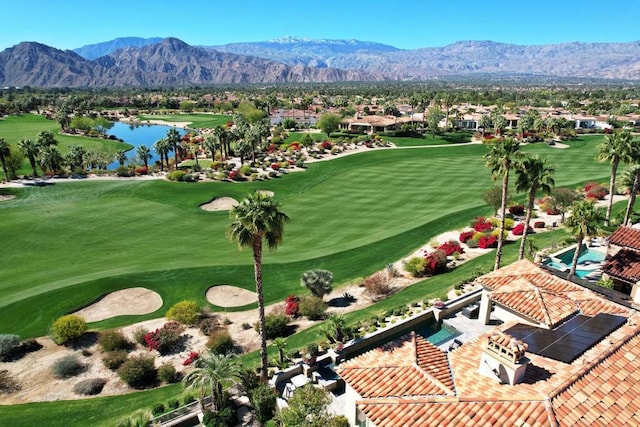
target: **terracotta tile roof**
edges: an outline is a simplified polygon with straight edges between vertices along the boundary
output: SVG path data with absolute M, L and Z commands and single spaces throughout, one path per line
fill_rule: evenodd
M 573 315 L 580 312 L 586 315 L 591 315 L 599 313 L 623 313 L 624 309 L 593 292 L 573 283 L 553 275 L 547 272 L 528 260 L 522 260 L 475 279 L 490 291 L 490 298 L 494 301 L 515 311 L 528 318 L 552 328 L 560 324 Z
M 640 250 L 640 230 L 631 227 L 621 226 L 615 230 L 613 234 L 609 238 L 609 242 L 616 245 L 633 249 Z
M 515 402 L 511 401 L 493 402 L 456 401 L 450 402 L 428 402 L 407 399 L 381 403 L 364 401 L 358 406 L 377 427 L 418 426 L 424 427 L 435 426 L 469 427 L 484 426 L 526 426 L 533 427 L 553 425 L 550 420 L 550 415 L 544 401 L 529 401 Z
M 552 404 L 560 426 L 590 426 L 594 425 L 627 426 L 640 426 L 640 401 L 637 397 L 637 393 L 640 388 L 640 336 L 633 335 L 629 339 L 621 342 L 604 355 L 604 359 L 588 365 L 582 373 L 577 375 L 578 379 L 570 384 L 556 395 L 552 397 Z
M 607 261 L 603 267 L 603 272 L 613 277 L 632 283 L 636 283 L 640 281 L 640 254 L 633 250 L 622 248 L 612 258 Z
M 442 351 L 422 337 L 413 333 L 366 353 L 340 365 L 337 371 L 343 379 L 363 397 L 394 397 L 411 396 L 454 395 L 453 382 L 446 353 Z

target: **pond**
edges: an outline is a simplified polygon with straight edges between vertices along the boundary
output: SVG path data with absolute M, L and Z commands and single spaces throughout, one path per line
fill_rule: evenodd
M 158 140 L 165 137 L 168 131 L 175 127 L 164 125 L 133 125 L 121 122 L 115 122 L 112 128 L 108 130 L 107 134 L 112 135 L 120 139 L 129 144 L 135 147 L 127 152 L 128 163 L 136 163 L 135 153 L 137 147 L 144 145 L 149 147 L 153 156 L 149 162 L 150 165 L 159 160 L 159 157 L 153 148 L 153 144 Z M 119 162 L 115 161 L 108 165 L 108 169 L 114 169 L 119 166 Z M 186 132 L 184 129 L 176 128 L 182 137 Z

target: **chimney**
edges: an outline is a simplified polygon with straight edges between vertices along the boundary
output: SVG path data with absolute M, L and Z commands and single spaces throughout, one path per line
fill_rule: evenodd
M 514 385 L 520 382 L 524 377 L 529 360 L 525 355 L 528 345 L 502 332 L 493 332 L 488 338 L 481 354 L 481 358 L 479 372 L 484 375 L 489 377 L 498 379 L 502 384 Z

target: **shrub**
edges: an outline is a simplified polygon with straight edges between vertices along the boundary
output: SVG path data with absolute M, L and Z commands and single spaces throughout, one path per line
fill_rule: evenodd
M 197 303 L 193 301 L 186 301 L 181 301 L 172 306 L 166 313 L 166 318 L 191 326 L 195 324 L 199 318 L 201 314 L 201 308 Z
M 243 176 L 247 176 L 251 174 L 252 172 L 251 166 L 247 165 L 244 165 L 240 167 L 239 171 Z
M 168 383 L 174 383 L 178 381 L 178 375 L 175 368 L 171 363 L 166 362 L 161 364 L 157 371 L 158 379 L 163 382 Z
M 545 228 L 545 222 L 543 221 L 538 221 L 534 222 L 534 228 Z
M 267 421 L 273 418 L 276 408 L 276 400 L 277 396 L 272 389 L 265 384 L 261 384 L 251 391 L 250 396 L 250 400 L 252 405 L 255 410 L 256 416 L 259 422 L 263 424 Z
M 56 378 L 60 379 L 64 379 L 72 377 L 77 375 L 84 371 L 86 367 L 79 360 L 77 356 L 73 355 L 69 355 L 61 358 L 55 361 L 52 367 L 53 374 Z
M 195 397 L 193 395 L 189 394 L 188 394 L 184 396 L 183 401 L 182 400 L 183 405 L 187 405 L 196 401 Z
M 110 352 L 116 350 L 125 350 L 129 349 L 131 344 L 120 330 L 111 330 L 100 333 L 98 340 L 99 345 L 101 346 L 102 350 L 106 352 Z
M 329 271 L 320 269 L 312 269 L 303 273 L 301 279 L 301 285 L 308 288 L 311 292 L 314 295 L 321 298 L 326 294 L 330 293 L 332 289 L 333 274 Z
M 167 178 L 171 181 L 183 181 L 186 174 L 186 172 L 181 170 L 176 170 L 167 174 Z
M 206 344 L 207 348 L 209 348 L 212 353 L 217 354 L 226 354 L 232 352 L 234 349 L 235 344 L 229 332 L 225 329 L 220 329 L 211 334 Z
M 221 327 L 216 317 L 208 317 L 203 319 L 202 319 L 200 323 L 199 328 L 203 335 L 209 336 L 216 330 Z
M 602 200 L 609 192 L 607 188 L 599 184 L 595 184 L 597 185 L 591 186 L 587 191 L 587 187 L 585 185 L 586 197 L 587 199 L 596 200 Z
M 102 359 L 103 363 L 108 369 L 115 370 L 119 368 L 127 359 L 129 353 L 125 350 L 115 350 L 106 354 Z
M 120 166 L 116 169 L 116 173 L 118 177 L 129 177 L 133 175 L 133 171 L 130 169 L 124 166 Z
M 325 302 L 319 297 L 312 295 L 306 296 L 300 300 L 299 305 L 299 314 L 306 317 L 310 320 L 320 320 L 324 318 L 326 312 L 327 306 Z
M 289 316 L 296 317 L 297 317 L 299 311 L 298 298 L 294 295 L 289 295 L 285 300 L 285 314 Z
M 513 215 L 523 215 L 525 211 L 525 206 L 520 204 L 516 205 L 513 205 L 509 207 L 508 211 Z
M 457 252 L 458 253 L 460 254 L 464 252 L 463 248 L 461 247 L 459 242 L 454 240 L 448 240 L 450 241 L 444 243 L 438 247 L 438 249 L 444 251 L 444 252 L 446 256 L 450 256 Z
M 145 328 L 141 327 L 139 327 L 134 330 L 133 329 L 132 335 L 135 342 L 141 345 L 146 345 L 145 337 L 148 332 Z
M 498 239 L 495 235 L 484 235 L 478 239 L 478 247 L 482 249 L 492 248 L 497 247 L 497 243 Z
M 65 344 L 82 336 L 87 329 L 86 321 L 82 317 L 71 314 L 60 317 L 56 320 L 51 327 L 51 334 L 54 342 L 59 345 Z
M 3 361 L 7 359 L 20 343 L 20 338 L 18 335 L 8 334 L 0 334 L 0 361 Z
M 176 399 L 171 399 L 168 401 L 166 406 L 167 410 L 173 410 L 177 409 L 180 405 L 180 402 Z
M 183 366 L 187 366 L 190 365 L 199 358 L 199 353 L 194 351 L 191 351 L 188 356 L 187 359 L 184 360 L 182 364 Z
M 524 223 L 518 223 L 512 230 L 512 232 L 513 234 L 518 236 L 523 235 L 524 231 L 525 225 Z M 533 233 L 533 230 L 529 226 L 527 233 Z
M 363 284 L 366 290 L 369 294 L 377 297 L 389 295 L 392 291 L 391 282 L 389 275 L 384 272 L 378 272 L 368 277 L 364 280 Z
M 418 257 L 412 257 L 407 261 L 405 265 L 405 269 L 411 276 L 416 278 L 423 277 L 424 273 L 425 263 L 424 258 Z
M 154 416 L 157 416 L 162 414 L 165 412 L 165 408 L 164 404 L 160 403 L 156 403 L 152 408 L 151 411 Z
M 9 394 L 17 391 L 21 389 L 21 387 L 19 383 L 16 379 L 11 376 L 8 370 L 0 370 L 0 394 Z
M 205 411 L 203 415 L 203 419 L 202 424 L 207 427 L 216 427 L 231 426 L 235 425 L 234 421 L 235 417 L 234 411 L 228 406 L 224 406 L 226 407 L 220 408 L 215 412 L 209 411 Z
M 505 218 L 505 230 L 511 230 L 513 227 L 515 223 L 515 221 L 511 218 Z
M 121 379 L 128 385 L 133 388 L 140 389 L 154 385 L 157 379 L 157 373 L 154 364 L 154 357 L 138 356 L 129 358 L 119 369 L 118 373 Z
M 141 175 L 147 175 L 148 173 L 148 167 L 143 166 L 135 169 L 135 173 Z
M 493 228 L 492 224 L 483 217 L 477 217 L 472 224 L 472 228 L 478 232 L 482 232 L 489 231 Z
M 102 378 L 89 378 L 81 381 L 75 384 L 73 388 L 74 393 L 81 395 L 95 395 L 99 394 L 102 390 L 107 381 Z
M 430 253 L 425 256 L 425 274 L 431 275 L 439 273 L 446 270 L 447 258 L 446 253 L 442 250 L 439 249 Z
M 291 319 L 283 313 L 285 312 L 271 312 L 265 316 L 265 323 L 266 335 L 268 339 L 273 339 L 273 338 L 286 336 L 288 333 L 288 325 Z M 257 321 L 254 325 L 254 329 L 259 333 L 259 324 Z
M 472 238 L 475 233 L 475 230 L 467 230 L 469 231 L 464 231 L 460 234 L 459 239 L 460 242 L 465 243 Z
M 163 327 L 152 332 L 148 332 L 145 336 L 145 341 L 150 351 L 151 350 L 158 350 L 162 355 L 170 353 L 177 347 L 181 340 L 181 333 L 183 332 L 183 328 L 178 322 L 167 322 Z

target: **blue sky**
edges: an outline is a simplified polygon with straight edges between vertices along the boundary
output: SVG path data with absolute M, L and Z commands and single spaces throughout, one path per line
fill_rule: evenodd
M 261 41 L 288 35 L 301 37 L 374 41 L 408 49 L 422 47 L 441 46 L 462 40 L 484 40 L 520 44 L 543 44 L 575 41 L 592 42 L 624 42 L 640 40 L 640 9 L 636 0 L 490 0 L 486 1 L 440 0 L 397 1 L 301 0 L 240 0 L 222 2 L 213 0 L 172 1 L 156 0 L 111 1 L 43 0 L 6 1 L 0 3 L 0 51 L 23 41 L 35 41 L 65 50 L 126 36 L 151 37 L 177 37 L 192 45 L 212 45 L 246 41 Z

